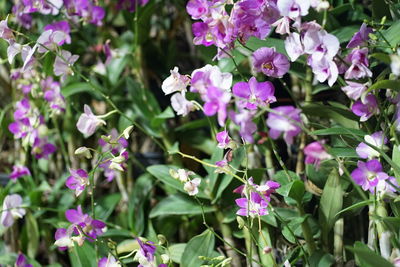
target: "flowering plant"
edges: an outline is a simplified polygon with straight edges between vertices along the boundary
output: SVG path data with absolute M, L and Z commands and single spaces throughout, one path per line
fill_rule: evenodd
M 189 0 L 183 5 L 180 1 L 142 0 L 15 0 L 0 3 L 0 39 L 1 71 L 0 112 L 1 175 L 0 246 L 0 266 L 141 266 L 145 267 L 186 266 L 400 266 L 399 228 L 400 152 L 400 37 L 400 3 L 372 1 L 299 0 Z

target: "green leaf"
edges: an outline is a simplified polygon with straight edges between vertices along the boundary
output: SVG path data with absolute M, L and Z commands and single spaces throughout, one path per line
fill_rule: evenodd
M 175 116 L 175 115 L 171 107 L 167 107 L 163 112 L 157 115 L 152 119 L 151 124 L 152 127 L 158 127 L 168 119 L 170 118 L 174 118 Z
M 106 221 L 108 218 L 110 216 L 121 199 L 121 195 L 119 193 L 115 193 L 103 197 L 99 200 L 97 204 L 95 209 L 96 211 L 97 218 L 101 220 Z
M 278 189 L 277 190 L 278 193 L 283 196 L 292 198 L 298 202 L 301 203 L 303 196 L 305 192 L 305 187 L 303 181 L 299 180 L 296 180 L 284 185 Z
M 283 40 L 274 38 L 268 38 L 265 40 L 261 40 L 257 38 L 251 37 L 249 37 L 251 38 L 247 41 L 246 46 L 254 50 L 256 50 L 263 47 L 273 47 L 277 50 L 276 51 L 285 55 L 287 55 Z
M 373 251 L 366 245 L 358 241 L 354 244 L 354 247 L 351 247 L 347 246 L 346 248 L 354 253 L 356 257 L 356 262 L 357 262 L 359 266 L 368 267 L 393 267 L 393 264 L 392 264 L 379 255 Z
M 375 58 L 384 63 L 389 64 L 391 63 L 391 60 L 389 55 L 385 53 L 374 53 L 369 56 Z
M 348 128 L 358 129 L 359 128 L 358 124 L 359 118 L 350 111 L 348 109 L 344 109 L 336 106 L 326 105 L 319 103 L 312 103 L 306 105 L 302 107 L 303 112 L 307 115 L 312 116 L 331 119 L 336 122 L 345 127 Z M 321 112 L 322 109 L 325 112 Z
M 181 267 L 188 267 L 201 266 L 204 261 L 199 259 L 199 256 L 212 257 L 215 244 L 215 239 L 214 234 L 209 230 L 207 230 L 201 234 L 194 237 L 188 242 L 186 247 L 181 258 Z
M 400 146 L 398 146 L 394 145 L 393 147 L 392 158 L 393 162 L 400 163 Z M 397 171 L 397 169 L 394 169 L 395 177 L 400 177 L 400 172 Z
M 358 202 L 342 210 L 335 215 L 337 216 L 345 212 L 362 207 L 366 206 L 375 202 L 372 200 L 366 200 L 364 201 Z
M 197 215 L 202 214 L 202 210 L 201 206 L 190 198 L 181 194 L 175 194 L 165 198 L 156 205 L 151 211 L 149 216 L 152 218 L 159 216 L 168 215 Z M 214 207 L 210 207 L 204 206 L 203 208 L 205 213 L 216 211 Z
M 314 131 L 310 134 L 317 135 L 347 135 L 354 136 L 352 135 L 361 136 L 363 137 L 367 134 L 361 130 L 348 128 L 340 127 L 331 127 L 333 128 L 329 128 L 317 130 Z
M 341 27 L 338 29 L 331 32 L 331 34 L 335 35 L 338 39 L 340 43 L 348 42 L 352 37 L 359 29 L 360 28 L 359 25 L 352 25 L 354 26 L 349 26 Z
M 325 253 L 322 251 L 315 251 L 311 256 L 309 260 L 310 264 L 310 266 L 317 267 L 328 267 L 332 266 L 335 262 L 335 260 L 333 256 L 331 254 Z
M 354 148 L 340 147 L 337 147 L 329 149 L 329 154 L 330 154 L 337 157 L 350 158 L 359 158 L 359 157 Z
M 81 82 L 83 83 L 74 83 L 66 86 L 61 89 L 63 96 L 67 98 L 76 94 L 79 94 L 85 92 L 95 94 L 91 86 L 87 83 Z
M 171 165 L 153 165 L 149 167 L 146 170 L 156 178 L 166 184 L 176 189 L 181 192 L 188 194 L 184 191 L 183 187 L 183 183 L 176 179 L 175 179 L 170 175 L 169 170 L 171 169 L 178 170 L 178 167 Z M 209 199 L 209 197 L 201 190 L 204 185 L 203 186 L 204 182 L 203 180 L 201 186 L 200 184 L 199 192 L 197 195 L 197 197 Z
M 187 245 L 186 243 L 178 243 L 170 246 L 168 248 L 170 259 L 176 263 L 180 264 L 181 262 L 182 256 Z
M 340 184 L 340 180 L 338 172 L 336 169 L 332 169 L 330 174 L 324 187 L 320 202 L 319 211 L 319 220 L 323 235 L 324 235 L 326 239 L 337 218 L 336 214 L 341 210 L 343 202 L 343 194 L 342 189 Z
M 40 239 L 38 226 L 37 221 L 33 215 L 31 214 L 33 213 L 28 212 L 26 216 L 26 224 L 28 237 L 27 252 L 28 256 L 31 258 L 35 258 L 36 255 L 38 251 L 39 245 L 39 239 Z
M 378 81 L 369 87 L 366 93 L 365 92 L 365 96 L 367 93 L 377 89 L 387 89 L 400 90 L 400 81 L 398 80 L 382 80 Z
M 72 267 L 96 267 L 97 265 L 96 261 L 92 259 L 96 259 L 96 254 L 94 249 L 90 243 L 88 242 L 83 242 L 85 243 L 81 246 L 75 246 L 69 250 L 69 254 L 72 265 Z

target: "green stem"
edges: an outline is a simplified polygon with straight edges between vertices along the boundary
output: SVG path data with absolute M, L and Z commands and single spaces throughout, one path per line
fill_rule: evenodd
M 315 250 L 316 248 L 315 242 L 312 234 L 310 226 L 308 222 L 308 218 L 306 218 L 301 225 L 303 233 L 303 235 L 306 241 L 309 254 L 309 256 L 311 256 Z M 303 208 L 301 203 L 299 201 L 297 204 L 297 208 L 301 217 L 305 216 L 306 215 Z
M 234 240 L 232 236 L 232 232 L 229 226 L 223 223 L 224 219 L 224 216 L 218 207 L 217 206 L 216 218 L 218 222 L 222 235 L 223 238 L 229 243 L 233 246 L 236 246 Z M 239 256 L 235 250 L 234 250 L 229 246 L 225 244 L 225 249 L 228 256 L 232 259 L 231 264 L 232 267 L 240 267 L 241 265 Z

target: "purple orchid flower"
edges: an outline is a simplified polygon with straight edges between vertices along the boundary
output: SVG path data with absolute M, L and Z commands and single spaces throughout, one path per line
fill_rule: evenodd
M 236 214 L 242 216 L 249 216 L 253 217 L 267 215 L 268 213 L 267 206 L 268 208 L 268 202 L 263 199 L 259 194 L 260 193 L 252 192 L 250 194 L 250 199 L 246 198 L 240 198 L 235 200 L 235 201 L 237 205 L 240 209 L 238 210 Z
M 65 50 L 61 50 L 61 55 L 62 57 L 57 56 L 54 63 L 54 73 L 56 76 L 60 76 L 60 80 L 63 82 L 66 79 L 67 75 L 73 74 L 71 67 L 78 59 L 80 57 L 77 55 L 72 55 L 71 52 Z
M 357 101 L 352 105 L 351 109 L 354 114 L 360 117 L 360 121 L 362 122 L 366 121 L 375 114 L 379 113 L 378 105 L 376 97 L 372 94 L 368 94 L 365 98 Z
M 218 115 L 218 122 L 220 126 L 224 126 L 227 115 L 227 106 L 231 98 L 231 94 L 228 92 L 216 87 L 212 86 L 211 85 L 208 89 L 207 93 L 204 98 L 205 102 L 203 109 L 204 109 L 204 114 L 207 116 L 212 116 L 216 114 Z
M 65 214 L 66 219 L 73 224 L 75 234 L 79 234 L 79 229 L 75 226 L 79 226 L 87 236 L 85 236 L 85 239 L 87 239 L 91 241 L 95 240 L 99 235 L 103 234 L 106 227 L 105 223 L 99 220 L 95 220 L 91 218 L 88 214 L 84 214 L 82 211 L 81 206 L 79 205 L 76 210 L 72 209 L 66 211 Z
M 27 261 L 26 257 L 21 253 L 19 253 L 17 259 L 15 263 L 15 267 L 33 267 L 33 265 L 32 264 L 28 264 Z
M 91 109 L 88 105 L 84 104 L 84 113 L 80 116 L 76 126 L 79 131 L 87 137 L 93 135 L 97 129 L 99 127 L 102 125 L 106 125 L 106 122 L 98 117 L 98 116 L 94 115 Z
M 372 73 L 370 69 L 368 68 L 369 64 L 368 59 L 368 48 L 356 49 L 358 48 L 354 49 L 353 49 L 351 53 L 346 57 L 346 61 L 350 62 L 351 66 L 349 67 L 345 73 L 345 78 L 348 79 L 360 79 L 366 77 L 372 77 Z
M 135 12 L 136 8 L 136 5 L 142 6 L 146 5 L 149 1 L 150 0 L 118 0 L 117 7 L 117 9 L 121 10 L 123 9 L 127 10 L 131 13 Z
M 156 247 L 152 241 L 148 241 L 144 242 L 139 238 L 136 238 L 137 241 L 140 247 L 138 252 L 135 257 L 135 258 L 139 260 L 140 265 L 139 263 L 138 267 L 153 266 L 155 259 L 154 255 L 156 251 Z
M 207 64 L 207 65 L 199 69 L 194 70 L 191 75 L 192 79 L 191 80 L 191 89 L 190 87 L 191 92 L 197 92 L 201 95 L 206 95 L 209 87 L 213 86 L 224 90 L 225 91 L 229 91 L 231 87 L 232 83 L 232 73 L 222 73 L 218 66 L 214 66 Z
M 191 17 L 196 20 L 206 18 L 209 14 L 209 8 L 210 2 L 206 0 L 189 0 L 186 6 L 186 10 Z
M 229 136 L 228 132 L 225 129 L 224 131 L 218 132 L 216 135 L 216 139 L 218 143 L 217 147 L 223 149 L 229 148 L 228 147 L 232 140 L 231 139 Z
M 66 186 L 71 189 L 75 190 L 75 194 L 77 198 L 85 189 L 89 184 L 88 174 L 85 170 L 81 169 L 76 170 L 70 169 L 70 174 L 72 175 L 68 177 L 66 181 Z
M 341 88 L 346 94 L 349 98 L 354 100 L 358 100 L 367 89 L 367 83 L 363 84 L 355 82 L 350 81 L 346 81 L 347 84 L 348 85 Z
M 253 62 L 253 67 L 256 72 L 262 72 L 268 76 L 280 78 L 281 77 L 288 72 L 289 68 L 290 68 L 290 64 L 286 56 L 282 54 L 275 51 L 275 48 L 263 47 L 255 51 L 252 56 Z
M 36 137 L 32 145 L 32 154 L 36 157 L 34 158 L 39 159 L 43 158 L 46 159 L 57 150 L 57 147 L 54 145 L 48 142 L 48 138 L 46 137 Z
M 310 1 L 308 0 L 278 0 L 277 3 L 278 10 L 280 11 L 281 16 L 285 16 L 289 17 L 293 19 L 296 19 L 302 16 L 306 16 L 310 7 Z
M 386 180 L 390 177 L 383 171 L 381 163 L 377 159 L 373 159 L 366 162 L 358 161 L 357 166 L 358 166 L 351 174 L 352 179 L 359 185 L 362 186 L 363 190 L 368 190 L 372 193 L 374 193 L 374 190 L 378 184 L 382 180 Z
M 0 220 L 2 225 L 5 227 L 9 227 L 13 225 L 16 219 L 21 218 L 25 215 L 26 212 L 24 208 L 21 208 L 22 204 L 23 201 L 21 196 L 17 194 L 10 194 L 12 195 L 8 195 L 4 198 L 3 203 Z
M 295 32 L 289 34 L 284 43 L 285 45 L 285 49 L 289 57 L 292 62 L 296 61 L 299 57 L 305 53 L 303 44 L 301 38 L 300 34 L 299 34 Z
M 98 267 L 119 267 L 122 265 L 111 255 L 107 256 L 109 257 L 104 257 L 100 259 L 98 263 Z
M 29 170 L 26 166 L 16 165 L 14 167 L 13 165 L 13 170 L 11 174 L 9 176 L 10 179 L 15 180 L 23 176 L 31 176 L 31 174 Z
M 64 44 L 65 43 L 70 44 L 71 42 L 70 31 L 70 27 L 68 22 L 66 21 L 58 21 L 60 22 L 55 22 L 51 24 L 46 25 L 44 28 L 45 32 L 46 31 L 50 30 L 54 32 L 58 31 L 64 33 L 65 38 L 60 42 L 58 43 L 60 46 Z
M 378 131 L 380 132 L 376 132 L 371 135 L 365 135 L 364 140 L 368 143 L 381 149 L 385 149 L 385 144 L 387 144 L 388 140 L 384 135 L 383 131 Z M 380 153 L 362 141 L 358 146 L 357 145 L 356 151 L 359 157 L 365 159 L 370 159 L 381 156 L 380 155 Z
M 255 115 L 255 111 L 253 110 L 239 109 L 239 112 L 237 113 L 230 111 L 229 116 L 235 124 L 239 126 L 239 133 L 242 138 L 247 142 L 249 143 L 253 143 L 254 141 L 253 135 L 256 130 L 257 130 L 257 125 L 251 120 L 253 119 Z
M 305 159 L 305 163 L 308 164 L 313 164 L 318 168 L 320 164 L 321 161 L 331 158 L 330 154 L 327 153 L 325 149 L 321 143 L 316 141 L 309 144 L 304 148 L 304 153 L 306 157 Z
M 252 77 L 248 83 L 244 82 L 239 82 L 234 85 L 232 90 L 234 95 L 241 98 L 246 99 L 242 101 L 238 104 L 248 109 L 257 109 L 257 106 L 264 106 L 270 103 L 276 102 L 276 99 L 274 95 L 275 89 L 272 83 L 268 81 L 266 82 L 257 82 L 256 78 Z
M 292 106 L 282 106 L 272 109 L 279 114 L 270 112 L 268 115 L 267 124 L 270 129 L 269 134 L 272 139 L 277 139 L 283 132 L 283 137 L 285 141 L 289 144 L 293 144 L 293 138 L 301 132 L 301 128 L 294 122 L 301 123 L 301 119 L 300 116 L 301 110 L 298 109 Z
M 360 28 L 358 32 L 356 32 L 346 47 L 349 48 L 356 48 L 354 47 L 365 45 L 369 39 L 369 34 L 373 32 L 372 28 L 368 27 L 367 26 L 365 23 L 363 23 Z

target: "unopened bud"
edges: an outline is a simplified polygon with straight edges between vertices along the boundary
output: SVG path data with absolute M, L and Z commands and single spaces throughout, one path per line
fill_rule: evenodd
M 113 158 L 110 160 L 114 163 L 120 164 L 124 162 L 126 160 L 125 157 L 121 156 L 118 156 Z
M 129 139 L 131 133 L 133 129 L 133 126 L 131 126 L 127 127 L 123 132 L 123 135 L 125 139 Z
M 162 263 L 167 264 L 169 263 L 170 259 L 170 257 L 166 254 L 162 254 L 161 257 Z
M 162 245 L 166 243 L 166 241 L 167 241 L 165 236 L 160 234 L 158 235 L 157 236 L 157 237 L 159 241 L 159 245 Z
M 267 254 L 271 253 L 272 249 L 271 247 L 267 246 L 263 248 L 263 254 Z
M 245 222 L 242 217 L 238 216 L 237 215 L 236 219 L 238 223 L 238 227 L 239 229 L 243 229 L 244 225 L 245 227 Z
M 75 150 L 74 154 L 79 156 L 83 156 L 87 158 L 88 159 L 92 158 L 92 156 L 90 150 L 86 147 L 79 147 L 79 148 Z
M 101 138 L 101 139 L 107 143 L 109 143 L 111 141 L 112 137 L 111 135 L 105 136 L 106 135 L 102 135 Z
M 169 172 L 170 176 L 174 178 L 175 179 L 179 179 L 179 175 L 178 172 L 173 169 L 170 169 Z

